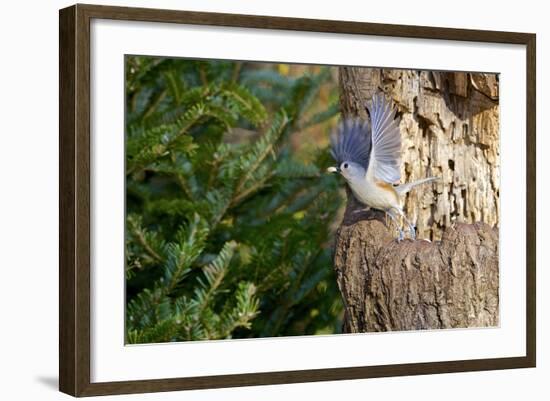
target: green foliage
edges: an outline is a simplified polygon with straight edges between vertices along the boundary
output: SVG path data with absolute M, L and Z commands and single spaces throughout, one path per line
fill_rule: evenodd
M 128 56 L 126 60 L 126 177 L 127 199 L 126 250 L 127 309 L 126 314 L 127 342 L 137 343 L 330 333 L 340 332 L 342 307 L 331 263 L 331 225 L 341 203 L 336 178 L 319 173 L 330 162 L 326 148 L 303 151 L 291 139 L 307 128 L 323 125 L 335 118 L 338 109 L 329 67 L 295 77 L 281 73 L 271 66 L 235 62 L 174 59 Z M 319 92 L 328 86 L 331 94 L 326 105 L 319 100 Z

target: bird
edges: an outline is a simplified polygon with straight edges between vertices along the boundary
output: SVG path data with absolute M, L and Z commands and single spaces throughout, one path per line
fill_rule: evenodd
M 382 91 L 374 94 L 370 103 L 364 105 L 370 117 L 370 121 L 357 118 L 347 118 L 342 121 L 330 138 L 331 147 L 330 152 L 337 165 L 327 168 L 328 173 L 339 173 L 346 181 L 353 195 L 363 206 L 384 211 L 391 218 L 398 230 L 398 242 L 404 239 L 404 232 L 396 218 L 401 217 L 407 225 L 411 240 L 416 238 L 415 228 L 407 218 L 402 208 L 404 197 L 408 192 L 419 185 L 431 182 L 439 179 L 439 177 L 430 177 L 407 183 L 396 185 L 401 177 L 401 143 L 400 118 L 396 118 L 397 110 L 392 101 L 388 101 Z

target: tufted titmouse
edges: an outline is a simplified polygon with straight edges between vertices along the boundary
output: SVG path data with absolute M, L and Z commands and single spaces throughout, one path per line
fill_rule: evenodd
M 337 132 L 331 136 L 331 155 L 339 165 L 327 168 L 328 173 L 338 172 L 345 178 L 353 194 L 358 201 L 366 206 L 384 211 L 396 225 L 399 231 L 398 242 L 404 238 L 404 233 L 397 220 L 397 216 L 401 216 L 407 224 L 411 238 L 415 239 L 415 228 L 405 216 L 401 206 L 402 197 L 413 188 L 421 184 L 436 180 L 436 176 L 400 185 L 392 185 L 400 179 L 401 159 L 401 136 L 399 126 L 399 119 L 395 118 L 397 111 L 381 92 L 373 96 L 372 105 L 366 107 L 370 115 L 371 124 L 357 119 L 348 119 L 339 125 Z

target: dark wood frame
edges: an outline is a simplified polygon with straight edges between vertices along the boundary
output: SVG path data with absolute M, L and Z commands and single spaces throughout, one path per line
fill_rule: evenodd
M 536 104 L 536 34 L 396 25 L 338 21 L 148 9 L 87 5 L 79 4 L 60 10 L 59 20 L 60 32 L 60 106 L 59 110 L 60 130 L 60 213 L 59 359 L 59 387 L 61 391 L 74 396 L 84 396 L 273 384 L 382 377 L 532 367 L 536 366 L 536 278 L 535 274 L 536 232 L 536 140 L 535 136 Z M 90 22 L 92 18 L 222 26 L 401 37 L 517 44 L 526 46 L 527 86 L 527 168 L 526 309 L 526 356 L 518 357 L 324 369 L 183 378 L 90 383 L 90 102 Z

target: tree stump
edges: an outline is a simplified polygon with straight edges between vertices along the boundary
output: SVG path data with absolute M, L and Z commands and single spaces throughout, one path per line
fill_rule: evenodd
M 397 243 L 395 232 L 386 226 L 384 213 L 373 209 L 358 212 L 356 201 L 352 197 L 336 237 L 334 264 L 339 287 L 343 297 L 345 308 L 344 331 L 349 333 L 498 326 L 499 302 L 498 231 L 484 223 L 467 224 L 456 223 L 444 231 L 441 241 L 414 240 L 406 239 Z

